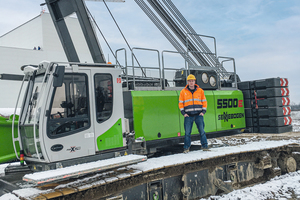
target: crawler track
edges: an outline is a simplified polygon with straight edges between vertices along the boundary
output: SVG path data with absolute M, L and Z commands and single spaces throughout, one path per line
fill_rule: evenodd
M 290 144 L 278 147 L 259 150 L 253 150 L 234 153 L 186 162 L 168 165 L 158 165 L 154 168 L 141 170 L 139 164 L 118 169 L 100 174 L 95 174 L 75 180 L 46 185 L 37 188 L 41 190 L 47 190 L 47 194 L 42 194 L 32 198 L 37 199 L 85 199 L 89 200 L 96 199 L 181 199 L 194 199 L 229 192 L 235 189 L 244 187 L 265 181 L 275 176 L 288 172 L 288 164 L 284 162 L 291 157 L 298 162 L 300 161 L 299 157 L 300 147 L 298 144 Z M 196 151 L 191 153 L 200 153 L 203 151 Z M 185 154 L 177 154 L 181 156 L 185 156 Z

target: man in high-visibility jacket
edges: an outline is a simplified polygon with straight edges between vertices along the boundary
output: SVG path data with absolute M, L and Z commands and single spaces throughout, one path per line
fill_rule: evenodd
M 200 134 L 200 139 L 203 150 L 208 150 L 207 140 L 206 135 L 204 129 L 204 122 L 203 117 L 206 112 L 207 107 L 207 103 L 206 98 L 202 89 L 195 83 L 196 79 L 194 75 L 190 74 L 187 78 L 188 83 L 185 88 L 181 90 L 179 100 L 179 108 L 184 118 L 185 139 L 184 140 L 184 153 L 188 153 L 191 145 L 191 133 L 193 124 L 195 120 L 198 130 Z

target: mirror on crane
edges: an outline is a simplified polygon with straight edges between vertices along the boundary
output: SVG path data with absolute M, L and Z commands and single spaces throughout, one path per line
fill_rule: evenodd
M 55 72 L 53 74 L 53 87 L 61 87 L 63 83 L 65 68 L 65 66 L 58 66 L 55 68 Z

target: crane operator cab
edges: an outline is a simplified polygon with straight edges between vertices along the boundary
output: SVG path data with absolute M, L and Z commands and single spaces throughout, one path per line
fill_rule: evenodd
M 87 159 L 91 156 L 107 151 L 117 152 L 115 150 L 125 148 L 126 143 L 123 141 L 122 130 L 124 116 L 123 107 L 122 85 L 120 76 L 121 70 L 114 67 L 114 65 L 92 64 L 57 63 L 43 62 L 38 66 L 23 66 L 25 76 L 28 81 L 27 90 L 23 102 L 19 120 L 19 135 L 21 147 L 24 151 L 26 163 L 30 165 L 31 162 L 37 163 L 49 163 L 66 162 L 66 160 L 76 158 L 74 162 L 67 165 L 75 164 L 77 158 L 84 157 Z M 57 166 L 46 165 L 51 168 L 56 168 Z

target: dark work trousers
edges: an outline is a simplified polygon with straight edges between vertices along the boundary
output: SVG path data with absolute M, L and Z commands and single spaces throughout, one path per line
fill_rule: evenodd
M 195 121 L 197 127 L 200 134 L 200 141 L 203 148 L 207 148 L 208 147 L 206 135 L 204 129 L 204 123 L 203 116 L 199 115 L 195 115 L 197 116 L 185 117 L 184 120 L 185 138 L 184 141 L 184 149 L 188 149 L 190 147 L 191 143 L 191 133 L 194 121 Z

